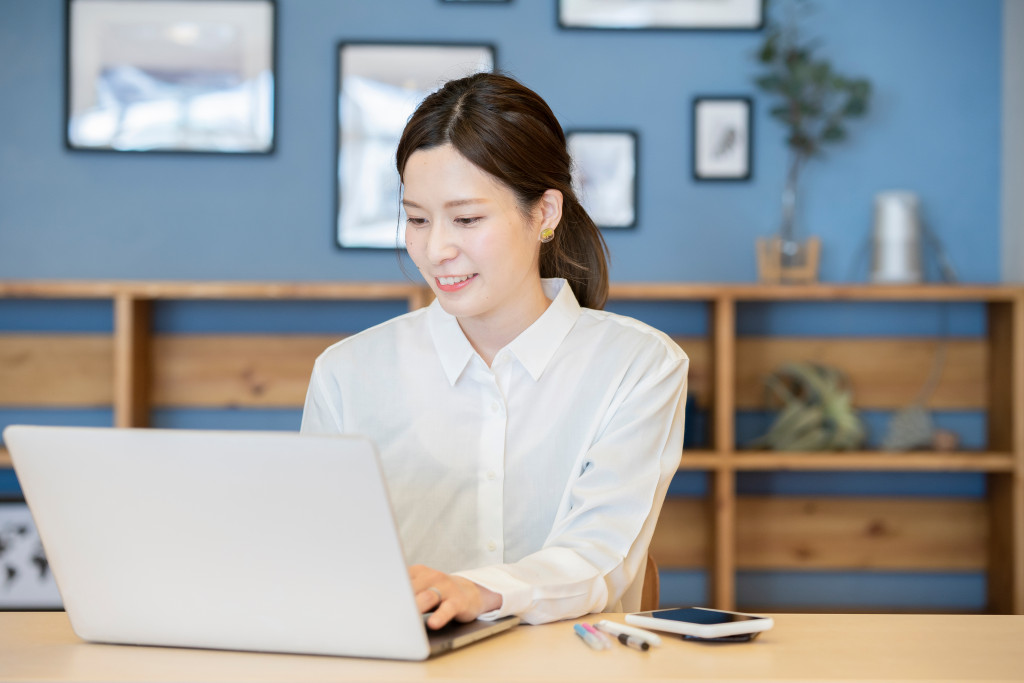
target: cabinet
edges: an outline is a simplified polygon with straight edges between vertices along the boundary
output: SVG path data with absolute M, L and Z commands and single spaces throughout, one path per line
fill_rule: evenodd
M 708 446 L 684 452 L 680 469 L 705 473 L 709 484 L 704 496 L 668 501 L 652 546 L 663 570 L 678 567 L 708 570 L 709 603 L 725 609 L 757 607 L 737 603 L 736 574 L 742 569 L 801 569 L 982 570 L 987 574 L 988 611 L 1024 614 L 1024 288 L 1008 286 L 895 286 L 839 285 L 790 286 L 617 283 L 612 286 L 613 301 L 700 302 L 708 312 L 707 333 L 679 340 L 691 357 L 691 389 L 708 414 Z M 152 410 L 164 407 L 301 408 L 313 358 L 338 336 L 295 334 L 160 334 L 152 332 L 152 310 L 163 301 L 306 301 L 310 300 L 397 301 L 412 309 L 430 302 L 430 291 L 418 285 L 395 283 L 0 282 L 0 299 L 68 300 L 89 299 L 109 301 L 113 311 L 112 333 L 0 333 L 0 408 L 111 407 L 115 426 L 148 426 Z M 751 406 L 760 376 L 779 358 L 818 360 L 842 366 L 860 381 L 854 396 L 886 410 L 906 405 L 920 386 L 936 347 L 934 340 L 744 338 L 737 334 L 738 306 L 762 302 L 963 302 L 984 306 L 987 330 L 982 338 L 949 341 L 945 376 L 933 398 L 936 406 L 983 410 L 988 415 L 985 450 L 934 452 L 782 453 L 744 450 L 736 442 L 736 410 Z M 737 496 L 736 480 L 744 471 L 908 472 L 976 472 L 988 480 L 983 500 L 834 499 Z M 0 449 L 0 466 L 9 466 L 9 457 Z

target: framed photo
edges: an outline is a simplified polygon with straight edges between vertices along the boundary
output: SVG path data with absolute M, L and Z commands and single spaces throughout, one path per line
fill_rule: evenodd
M 637 223 L 638 135 L 632 131 L 598 130 L 574 130 L 566 132 L 568 146 L 573 162 L 573 176 L 574 186 L 584 208 L 600 228 L 633 228 Z
M 34 610 L 61 609 L 63 604 L 44 553 L 43 548 L 27 505 L 22 501 L 0 501 L 0 610 Z
M 764 0 L 558 0 L 558 22 L 562 28 L 593 29 L 706 30 L 729 30 L 752 31 L 760 30 L 764 25 Z
M 712 180 L 741 181 L 750 179 L 752 174 L 752 100 L 748 97 L 697 97 L 693 105 L 692 163 L 693 177 L 697 180 Z
M 67 0 L 66 26 L 65 143 L 71 150 L 98 150 L 128 152 L 176 152 L 266 154 L 274 150 L 275 48 L 276 0 L 228 0 L 201 2 L 194 0 Z
M 337 204 L 336 211 L 336 244 L 346 248 L 404 248 L 405 217 L 400 204 L 400 181 L 395 165 L 395 152 L 406 122 L 421 101 L 448 80 L 495 69 L 495 50 L 493 46 L 477 44 L 342 43 L 339 47 L 338 77 L 338 149 L 336 169 Z

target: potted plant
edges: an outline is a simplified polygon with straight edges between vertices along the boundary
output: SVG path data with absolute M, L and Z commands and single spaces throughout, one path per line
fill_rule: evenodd
M 798 240 L 796 214 L 800 173 L 808 161 L 823 156 L 823 147 L 847 139 L 846 119 L 863 117 L 868 109 L 872 86 L 867 79 L 849 77 L 836 72 L 830 61 L 818 55 L 819 41 L 806 38 L 801 29 L 801 20 L 813 9 L 810 0 L 785 0 L 779 8 L 781 16 L 769 14 L 764 40 L 757 52 L 757 61 L 764 71 L 755 78 L 756 85 L 775 100 L 769 114 L 785 125 L 790 158 L 782 200 L 782 219 L 777 238 L 768 243 L 759 243 L 759 260 L 763 279 L 786 281 L 788 273 L 796 275 L 795 280 L 815 280 L 817 268 L 817 239 L 801 245 Z M 766 267 L 775 258 L 774 268 L 767 268 L 770 273 L 766 279 Z

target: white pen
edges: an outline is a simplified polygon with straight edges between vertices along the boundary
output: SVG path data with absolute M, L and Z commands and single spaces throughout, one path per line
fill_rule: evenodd
M 653 646 L 659 646 L 661 643 L 661 638 L 656 634 L 646 630 L 627 625 L 621 624 L 607 620 L 602 620 L 596 624 L 597 628 L 613 635 L 617 637 L 622 634 L 634 637 Z

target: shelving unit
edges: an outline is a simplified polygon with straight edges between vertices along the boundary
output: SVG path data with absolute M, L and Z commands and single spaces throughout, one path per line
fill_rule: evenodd
M 708 335 L 679 340 L 691 357 L 691 390 L 709 415 L 709 446 L 684 453 L 680 470 L 707 472 L 709 486 L 706 498 L 668 500 L 652 546 L 661 567 L 707 569 L 710 581 L 709 603 L 722 608 L 736 608 L 736 572 L 743 569 L 860 569 L 986 571 L 990 612 L 1024 614 L 1024 288 L 1005 286 L 891 286 L 845 285 L 783 286 L 619 283 L 611 287 L 614 301 L 698 302 L 708 307 Z M 153 334 L 151 322 L 154 304 L 175 300 L 300 301 L 305 300 L 402 301 L 410 310 L 427 304 L 432 296 L 423 286 L 399 283 L 0 282 L 0 298 L 53 300 L 91 299 L 112 301 L 114 328 L 111 334 L 0 333 L 0 408 L 111 407 L 115 426 L 147 426 L 154 407 L 301 407 L 313 358 L 335 338 L 321 335 Z M 811 302 L 815 301 L 902 302 L 967 302 L 985 306 L 989 328 L 984 339 L 949 340 L 945 374 L 929 405 L 935 408 L 985 410 L 988 418 L 987 451 L 943 452 L 778 453 L 746 451 L 736 445 L 736 412 L 753 407 L 751 384 L 780 357 L 836 363 L 853 378 L 856 398 L 878 409 L 906 406 L 922 382 L 935 349 L 935 340 L 738 338 L 736 305 L 752 302 Z M 736 496 L 736 477 L 747 471 L 912 472 L 984 472 L 989 490 L 983 501 L 942 500 L 797 498 Z M 862 360 L 896 355 L 901 362 L 880 369 Z M 0 466 L 9 466 L 9 457 L 0 449 Z

